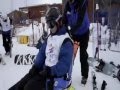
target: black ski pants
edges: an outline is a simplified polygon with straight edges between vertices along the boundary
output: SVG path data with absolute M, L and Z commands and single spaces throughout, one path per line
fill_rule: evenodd
M 24 77 L 18 82 L 13 86 L 7 90 L 45 90 L 45 87 L 46 79 L 45 79 L 39 75 L 35 75 L 35 76 L 31 78 L 31 75 L 30 77 L 28 73 L 25 77 Z
M 10 32 L 2 32 L 3 44 L 4 47 L 6 52 L 10 52 L 10 40 L 11 36 L 10 38 Z
M 33 65 L 29 72 L 30 73 L 28 73 L 19 81 L 7 90 L 45 90 L 45 86 L 46 82 L 45 84 L 46 80 L 46 76 L 43 76 L 39 74 L 39 70 L 40 69 L 36 68 L 37 67 Z
M 79 37 L 73 36 L 74 41 L 76 41 L 80 43 L 79 47 L 80 45 L 80 55 L 81 69 L 81 73 L 83 77 L 88 78 L 89 69 L 88 60 L 88 55 L 87 50 L 89 38 L 89 29 L 88 32 L 87 32 Z

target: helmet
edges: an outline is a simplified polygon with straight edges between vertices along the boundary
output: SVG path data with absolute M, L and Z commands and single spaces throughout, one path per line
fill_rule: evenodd
M 46 21 L 49 21 L 54 20 L 55 21 L 59 16 L 60 14 L 61 16 L 60 10 L 58 8 L 54 7 L 53 7 L 49 9 L 46 14 Z
M 46 21 L 48 25 L 49 28 L 53 28 L 58 20 L 58 19 L 61 15 L 60 10 L 58 8 L 54 7 L 53 7 L 49 9 L 46 14 Z

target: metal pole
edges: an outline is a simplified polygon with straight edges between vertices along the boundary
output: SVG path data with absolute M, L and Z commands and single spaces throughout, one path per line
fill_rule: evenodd
M 100 41 L 99 32 L 99 27 L 98 14 L 99 8 L 99 4 L 96 4 L 96 8 L 97 14 L 96 12 L 97 16 L 96 17 L 97 21 L 96 19 L 97 23 L 97 46 L 96 50 L 98 50 L 98 57 L 97 57 L 99 61 L 99 45 Z
M 34 41 L 34 30 L 33 19 L 32 21 L 32 25 L 33 37 L 33 46 L 35 44 Z
M 111 27 L 112 29 L 111 22 L 111 0 L 110 0 L 110 4 L 109 11 L 109 25 L 110 29 L 109 34 L 110 35 L 109 38 L 109 42 L 108 49 L 110 49 L 111 45 L 111 37 L 112 39 L 111 34 L 112 32 Z
M 93 24 L 94 22 L 94 13 L 95 15 L 94 11 L 95 7 L 94 9 L 94 4 L 95 4 L 94 0 L 93 1 Z
M 93 56 L 95 52 L 94 53 L 95 47 L 95 43 L 94 45 L 95 40 L 94 37 L 95 39 L 94 35 L 94 31 L 93 30 L 95 29 L 93 28 L 92 32 L 91 36 L 92 35 L 93 46 L 92 44 L 93 48 L 92 46 L 93 50 Z M 92 20 L 93 18 L 92 22 L 95 23 L 94 16 L 95 18 L 95 9 L 94 4 L 95 6 L 95 2 L 96 1 L 92 0 L 93 2 L 93 15 L 92 13 L 93 17 Z M 93 26 L 92 27 L 94 27 L 94 23 Z

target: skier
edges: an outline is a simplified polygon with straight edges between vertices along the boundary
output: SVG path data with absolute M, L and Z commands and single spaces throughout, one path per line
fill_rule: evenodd
M 23 78 L 15 85 L 8 90 L 62 90 L 70 86 L 71 82 L 71 77 L 73 58 L 73 43 L 69 35 L 66 31 L 67 28 L 66 27 L 62 25 L 62 18 L 60 12 L 58 8 L 51 8 L 47 11 L 46 16 L 46 20 L 47 24 L 50 29 L 50 35 L 40 48 L 39 52 L 37 56 L 33 66 L 27 75 Z M 45 88 L 46 86 L 46 89 Z M 13 89 L 14 88 L 16 89 Z
M 3 16 L 0 17 L 0 21 L 2 28 L 2 33 L 3 41 L 3 45 L 5 49 L 6 52 L 5 55 L 9 55 L 10 53 L 10 40 L 11 36 L 10 38 L 11 32 L 11 27 L 9 17 L 8 18 L 6 14 L 5 16 L 1 17 Z
M 86 84 L 88 76 L 89 68 L 88 61 L 87 63 L 88 55 L 87 50 L 89 38 L 89 21 L 87 12 L 87 8 L 88 0 L 68 0 L 66 3 L 63 16 L 64 17 L 63 20 L 64 24 L 68 26 L 69 32 L 74 41 L 76 41 L 80 43 L 80 55 L 81 69 L 82 77 L 81 84 Z

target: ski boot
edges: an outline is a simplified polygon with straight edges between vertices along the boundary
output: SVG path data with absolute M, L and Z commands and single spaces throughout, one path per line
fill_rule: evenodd
M 100 58 L 99 65 L 97 66 L 95 66 L 97 72 L 102 72 L 105 65 L 105 62 L 101 59 Z
M 83 77 L 82 76 L 81 84 L 84 85 L 87 83 L 87 78 Z
M 3 59 L 1 53 L 0 56 L 0 62 L 2 65 L 6 65 L 5 61 Z
M 6 56 L 10 55 L 10 52 L 6 52 L 5 54 Z

